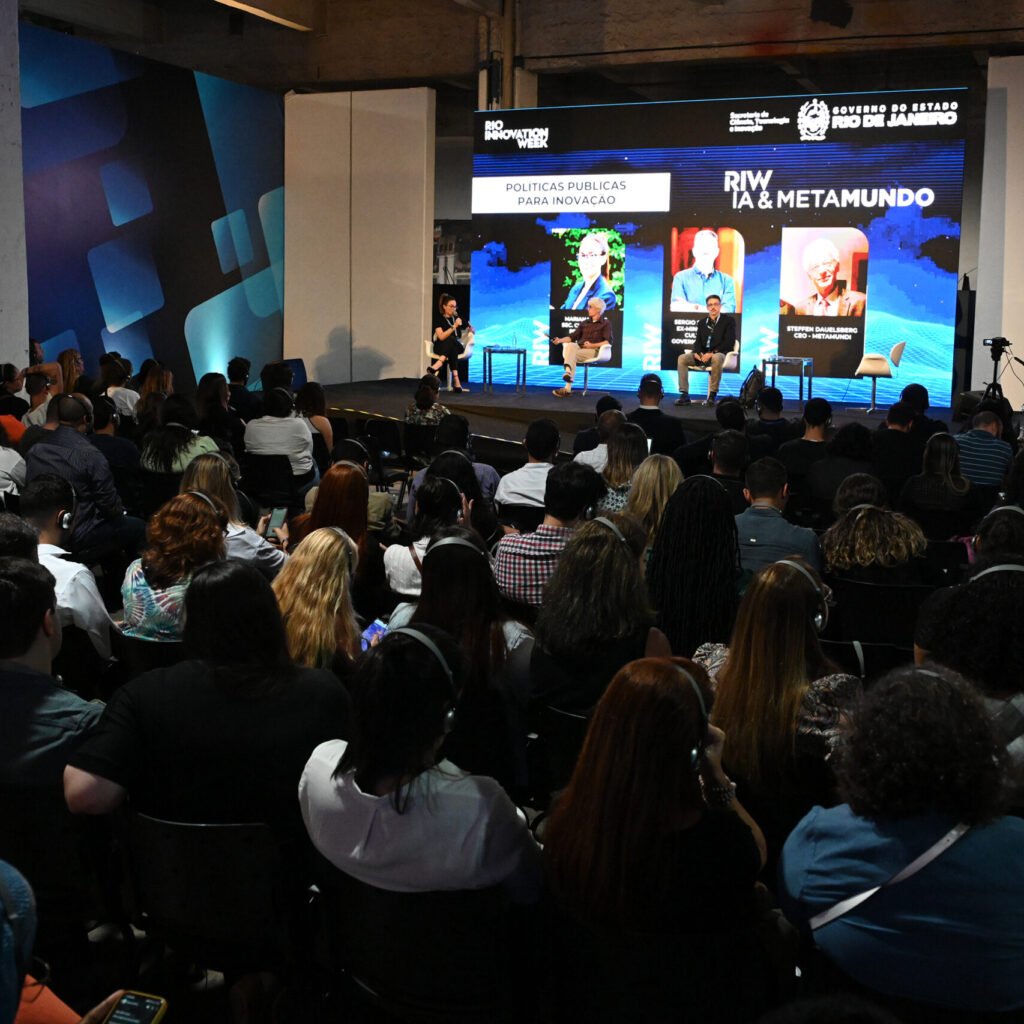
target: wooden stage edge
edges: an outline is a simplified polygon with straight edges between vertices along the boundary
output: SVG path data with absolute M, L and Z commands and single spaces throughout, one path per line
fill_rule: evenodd
M 572 450 L 566 441 L 580 430 L 593 425 L 596 402 L 606 393 L 618 397 L 626 414 L 639 405 L 635 392 L 590 388 L 585 396 L 580 389 L 567 398 L 554 397 L 550 388 L 528 387 L 525 394 L 509 385 L 495 385 L 493 395 L 474 384 L 470 391 L 461 393 L 441 392 L 440 401 L 453 412 L 467 416 L 473 433 L 510 441 L 521 441 L 527 425 L 535 419 L 549 417 L 555 420 L 562 434 L 562 448 Z M 412 400 L 418 380 L 410 378 L 393 378 L 385 380 L 357 382 L 325 386 L 329 415 L 349 421 L 350 426 L 355 419 L 374 417 L 401 419 Z M 662 411 L 681 420 L 685 429 L 698 435 L 713 432 L 718 428 L 713 409 L 697 403 L 686 407 L 675 407 L 670 393 L 661 404 Z M 837 428 L 849 422 L 861 422 L 873 429 L 884 419 L 884 413 L 869 414 L 833 404 L 833 423 Z M 786 401 L 783 412 L 785 418 L 800 419 L 800 409 L 797 401 Z M 931 408 L 928 416 L 950 422 L 952 409 Z M 747 418 L 755 418 L 757 413 L 751 408 Z

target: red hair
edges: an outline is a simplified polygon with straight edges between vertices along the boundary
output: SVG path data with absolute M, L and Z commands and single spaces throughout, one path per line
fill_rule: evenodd
M 709 712 L 713 696 L 705 669 L 685 658 L 645 658 L 628 663 L 616 674 L 596 707 L 570 783 L 557 802 L 544 837 L 546 869 L 552 889 L 562 903 L 583 920 L 626 926 L 644 917 L 644 896 L 669 890 L 679 876 L 667 837 L 697 820 L 703 806 L 697 768 L 691 752 L 703 749 L 708 725 L 688 674 L 699 688 Z
M 207 500 L 187 493 L 172 498 L 153 515 L 147 527 L 147 548 L 142 555 L 142 563 L 148 580 L 153 586 L 164 587 L 190 576 L 199 566 L 224 557 L 224 530 L 228 514 L 219 500 L 210 496 Z M 211 501 L 216 507 L 216 512 L 210 505 Z
M 310 533 L 321 528 L 335 526 L 344 530 L 358 546 L 360 568 L 365 561 L 367 534 L 369 485 L 363 469 L 354 465 L 337 464 L 331 467 L 322 478 L 311 513 L 297 517 L 290 526 L 295 544 Z

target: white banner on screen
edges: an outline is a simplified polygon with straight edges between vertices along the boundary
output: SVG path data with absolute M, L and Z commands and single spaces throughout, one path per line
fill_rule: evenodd
M 472 185 L 472 214 L 590 211 L 629 212 L 665 212 L 669 210 L 671 173 L 658 173 L 492 177 L 474 177 Z

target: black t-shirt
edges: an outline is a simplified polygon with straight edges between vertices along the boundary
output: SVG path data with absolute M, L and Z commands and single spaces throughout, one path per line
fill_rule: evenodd
M 30 406 L 28 402 L 14 394 L 4 391 L 0 396 L 0 415 L 10 415 L 20 420 L 23 415 L 29 410 Z
M 780 444 L 777 453 L 777 458 L 784 464 L 791 483 L 794 478 L 802 479 L 806 477 L 813 465 L 824 458 L 826 454 L 826 447 L 824 442 L 814 441 L 801 438 Z
M 113 781 L 127 789 L 135 809 L 165 819 L 188 822 L 257 822 L 294 825 L 299 821 L 297 786 L 305 764 L 316 745 L 332 738 L 348 738 L 350 706 L 348 694 L 336 677 L 325 671 L 297 668 L 290 672 L 270 671 L 265 686 L 243 690 L 232 686 L 217 667 L 201 661 L 186 661 L 170 668 L 153 670 L 117 689 L 96 728 L 69 761 L 75 767 Z

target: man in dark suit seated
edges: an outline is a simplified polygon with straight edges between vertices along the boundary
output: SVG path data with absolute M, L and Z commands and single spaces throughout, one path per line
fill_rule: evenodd
M 664 396 L 663 386 L 660 376 L 654 372 L 642 376 L 637 393 L 641 405 L 628 414 L 627 421 L 639 425 L 651 441 L 650 450 L 651 454 L 669 454 L 686 441 L 682 424 L 678 419 L 664 413 L 660 408 L 660 402 Z
M 692 350 L 679 356 L 677 363 L 680 397 L 675 401 L 676 405 L 690 405 L 688 381 L 689 368 L 696 366 L 710 369 L 708 395 L 705 405 L 715 405 L 725 359 L 733 351 L 736 340 L 736 330 L 735 319 L 730 315 L 721 312 L 721 298 L 717 295 L 709 295 L 706 300 L 708 316 L 699 322 L 696 341 Z

